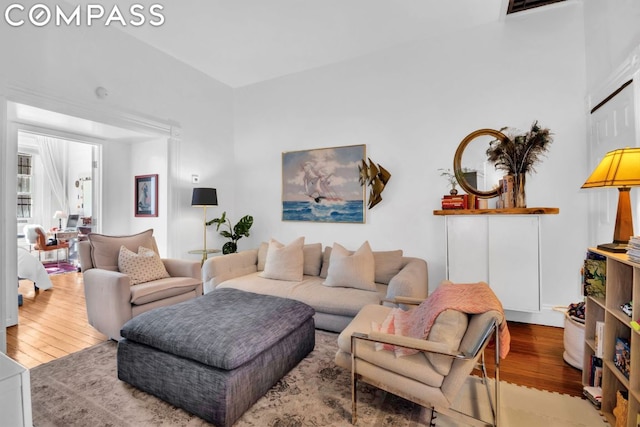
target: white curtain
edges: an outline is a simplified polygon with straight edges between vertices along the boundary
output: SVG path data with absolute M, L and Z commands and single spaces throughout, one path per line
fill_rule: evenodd
M 46 136 L 41 135 L 37 135 L 36 138 L 38 142 L 39 151 L 46 177 L 50 183 L 53 200 L 63 212 L 68 213 L 69 211 L 68 191 L 67 184 L 68 158 L 67 154 L 68 150 L 68 145 L 67 141 Z

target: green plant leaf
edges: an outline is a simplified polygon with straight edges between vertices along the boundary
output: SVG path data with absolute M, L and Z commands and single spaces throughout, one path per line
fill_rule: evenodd
M 236 253 L 237 249 L 237 246 L 235 242 L 229 241 L 223 245 L 222 250 L 223 254 L 227 254 Z
M 239 239 L 241 235 L 247 237 L 250 235 L 249 232 L 250 229 L 253 224 L 253 217 L 249 215 L 245 215 L 245 216 L 241 218 L 234 228 L 234 233 L 238 236 L 237 239 Z
M 246 215 L 240 219 L 240 220 L 233 228 L 231 221 L 226 216 L 226 212 L 223 212 L 221 216 L 206 222 L 206 225 L 211 225 L 216 224 L 216 231 L 219 231 L 220 235 L 230 240 L 223 245 L 223 254 L 235 253 L 237 250 L 237 241 L 241 238 L 250 236 L 249 231 L 253 223 L 253 217 L 250 215 Z M 227 225 L 228 230 L 220 230 L 221 225 Z

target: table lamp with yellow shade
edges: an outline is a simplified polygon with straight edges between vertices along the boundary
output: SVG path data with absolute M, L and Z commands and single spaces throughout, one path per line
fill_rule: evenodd
M 618 187 L 619 195 L 613 241 L 612 243 L 598 245 L 598 249 L 610 252 L 616 252 L 621 253 L 626 252 L 629 240 L 633 235 L 633 222 L 630 193 L 630 188 L 634 186 L 640 186 L 640 148 L 624 148 L 608 152 L 581 188 L 614 187 Z

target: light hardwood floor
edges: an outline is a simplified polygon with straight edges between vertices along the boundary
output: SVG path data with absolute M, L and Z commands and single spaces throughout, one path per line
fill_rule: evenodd
M 8 355 L 28 368 L 30 368 L 105 341 L 106 337 L 87 324 L 82 278 L 80 272 L 52 276 L 53 288 L 46 291 L 35 291 L 31 282 L 22 280 L 18 291 L 23 294 L 24 304 L 19 309 L 19 324 L 7 329 Z M 507 358 L 501 362 L 501 380 L 525 386 L 577 396 L 581 396 L 581 371 L 570 366 L 562 360 L 563 346 L 563 329 L 552 327 L 519 323 L 509 323 L 511 338 L 511 350 Z M 493 349 L 487 349 L 486 357 L 493 358 Z
M 23 296 L 23 304 L 19 309 L 19 324 L 7 329 L 7 355 L 26 367 L 30 368 L 105 341 L 107 338 L 88 324 L 86 313 L 82 277 L 79 272 L 51 276 L 53 288 L 45 291 L 35 291 L 33 283 L 27 280 L 20 281 L 19 291 Z

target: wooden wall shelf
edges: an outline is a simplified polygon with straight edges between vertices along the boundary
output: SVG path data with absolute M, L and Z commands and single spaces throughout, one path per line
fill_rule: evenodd
M 559 214 L 559 208 L 549 207 L 532 207 L 530 208 L 517 208 L 495 209 L 456 209 L 434 210 L 432 214 L 441 216 L 452 215 L 530 215 L 553 214 Z

